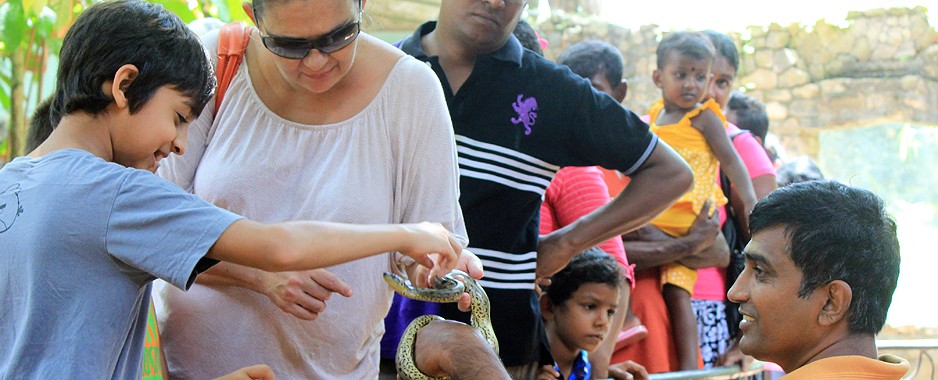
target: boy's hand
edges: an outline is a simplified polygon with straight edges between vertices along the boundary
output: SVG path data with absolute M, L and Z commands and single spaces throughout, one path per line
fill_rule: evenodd
M 239 369 L 231 373 L 215 379 L 218 380 L 275 380 L 275 375 L 269 366 L 260 364 Z
M 647 370 L 641 365 L 630 360 L 629 361 L 610 365 L 608 371 L 609 377 L 618 380 L 648 380 L 648 375 Z
M 427 268 L 431 268 L 429 275 L 442 277 L 456 267 L 462 248 L 449 232 L 439 223 L 422 222 L 418 224 L 408 224 L 402 225 L 409 234 L 406 245 L 399 251 L 403 254 L 414 259 L 419 264 Z
M 536 380 L 555 380 L 560 378 L 560 373 L 555 370 L 553 365 L 544 365 L 540 367 L 536 376 Z
M 261 272 L 262 292 L 281 310 L 300 319 L 311 321 L 317 319 L 319 314 L 323 312 L 326 307 L 326 303 L 334 292 L 346 297 L 352 297 L 352 290 L 346 283 L 330 272 L 324 269 L 316 269 L 307 271 L 291 272 Z

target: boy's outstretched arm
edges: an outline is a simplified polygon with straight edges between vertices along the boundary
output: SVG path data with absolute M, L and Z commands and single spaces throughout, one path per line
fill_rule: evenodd
M 609 203 L 584 216 L 573 223 L 542 237 L 538 248 L 536 276 L 542 284 L 548 283 L 550 277 L 564 267 L 574 255 L 612 237 L 621 235 L 647 223 L 667 208 L 676 200 L 691 188 L 693 177 L 689 167 L 683 159 L 662 140 L 658 140 L 657 145 L 638 171 L 631 176 L 631 182 L 622 192 Z
M 433 268 L 431 275 L 444 275 L 454 268 L 462 248 L 447 230 L 437 223 L 402 224 L 394 225 L 362 225 L 309 221 L 296 221 L 273 224 L 263 224 L 242 218 L 229 226 L 218 239 L 206 256 L 213 259 L 244 265 L 272 272 L 320 268 L 350 261 L 389 251 L 397 251 L 414 259 L 418 264 Z M 438 253 L 439 257 L 436 261 L 426 255 Z

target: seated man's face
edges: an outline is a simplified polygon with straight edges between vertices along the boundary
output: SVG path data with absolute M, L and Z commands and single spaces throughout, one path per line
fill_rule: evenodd
M 731 301 L 738 303 L 743 320 L 740 324 L 740 351 L 760 360 L 774 362 L 785 368 L 795 368 L 805 362 L 812 353 L 811 348 L 820 338 L 818 320 L 820 311 L 826 301 L 819 288 L 804 297 L 799 297 L 802 274 L 791 259 L 786 248 L 788 240 L 784 232 L 784 227 L 775 227 L 756 232 L 745 251 L 747 265 L 727 294 Z

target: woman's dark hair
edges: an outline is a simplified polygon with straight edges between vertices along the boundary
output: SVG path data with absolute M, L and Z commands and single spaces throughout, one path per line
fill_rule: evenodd
M 215 81 L 213 71 L 198 38 L 178 17 L 157 4 L 139 0 L 111 0 L 92 5 L 81 13 L 66 35 L 60 53 L 56 87 L 50 104 L 35 111 L 39 117 L 48 117 L 48 122 L 55 127 L 64 115 L 80 111 L 95 115 L 103 111 L 114 100 L 101 89 L 106 81 L 112 80 L 119 67 L 128 64 L 135 65 L 140 72 L 125 91 L 131 113 L 135 113 L 143 107 L 161 87 L 168 85 L 188 98 L 193 114 L 198 115 L 213 93 Z
M 623 281 L 623 277 L 620 271 L 618 262 L 611 256 L 598 248 L 593 247 L 576 255 L 565 268 L 551 277 L 551 285 L 544 290 L 547 296 L 554 305 L 559 305 L 570 298 L 583 284 L 592 283 L 598 283 L 607 284 L 613 287 L 619 288 Z
M 284 3 L 290 0 L 252 0 L 251 4 L 254 13 L 255 21 L 260 22 L 262 16 L 268 5 L 275 4 Z M 358 3 L 360 11 L 363 6 L 362 0 L 354 0 Z
M 663 69 L 667 59 L 671 52 L 677 52 L 685 56 L 700 60 L 713 60 L 715 53 L 714 47 L 708 38 L 701 33 L 695 32 L 690 32 L 681 31 L 668 34 L 659 44 L 656 50 L 657 62 L 658 69 Z
M 715 49 L 716 53 L 726 58 L 735 71 L 738 72 L 739 64 L 739 55 L 735 44 L 730 37 L 723 33 L 712 30 L 707 30 L 702 32 L 711 42 Z
M 850 285 L 853 296 L 847 315 L 850 332 L 876 334 L 882 329 L 899 277 L 900 257 L 896 224 L 886 211 L 882 200 L 872 192 L 831 181 L 809 181 L 781 187 L 756 204 L 750 218 L 750 226 L 753 236 L 763 230 L 775 227 L 783 227 L 787 238 L 786 250 L 795 265 L 803 274 L 799 296 L 806 297 L 818 287 L 835 280 L 841 280 Z
M 616 86 L 622 81 L 623 71 L 623 57 L 617 48 L 605 42 L 593 40 L 579 42 L 573 45 L 564 51 L 557 59 L 557 63 L 568 67 L 576 74 L 584 78 L 590 78 L 602 71 L 611 86 Z

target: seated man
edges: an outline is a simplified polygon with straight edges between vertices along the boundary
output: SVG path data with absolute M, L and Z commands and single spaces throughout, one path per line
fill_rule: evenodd
M 899 274 L 900 255 L 895 222 L 885 211 L 882 200 L 871 192 L 834 182 L 805 182 L 778 189 L 756 205 L 750 216 L 751 241 L 745 251 L 746 267 L 728 293 L 729 299 L 738 303 L 743 320 L 740 324 L 740 350 L 760 360 L 778 363 L 787 373 L 786 380 L 809 379 L 899 379 L 910 369 L 907 361 L 891 355 L 878 356 L 874 338 L 884 324 Z

